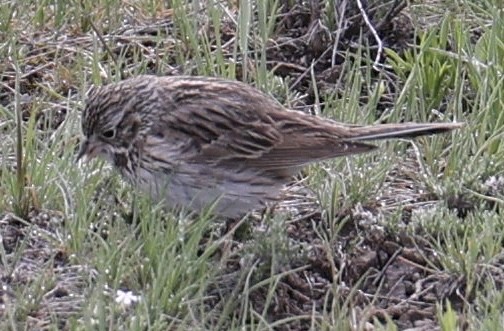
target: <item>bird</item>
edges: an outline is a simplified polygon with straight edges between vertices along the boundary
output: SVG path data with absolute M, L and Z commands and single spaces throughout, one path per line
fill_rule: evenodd
M 367 141 L 395 138 L 409 138 L 446 132 L 462 127 L 463 123 L 409 123 L 362 125 L 340 123 L 330 119 L 288 109 L 272 97 L 244 82 L 216 77 L 196 76 L 166 76 L 140 75 L 107 85 L 90 87 L 81 116 L 82 140 L 76 160 L 99 157 L 110 163 L 131 185 L 168 207 L 183 207 L 200 214 L 210 206 L 214 215 L 231 219 L 240 217 L 276 201 L 284 188 L 306 165 L 338 157 L 373 151 L 378 147 Z

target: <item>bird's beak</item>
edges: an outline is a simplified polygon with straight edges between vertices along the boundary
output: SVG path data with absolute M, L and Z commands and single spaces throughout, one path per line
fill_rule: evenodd
M 88 154 L 89 146 L 89 142 L 86 138 L 81 144 L 75 162 L 78 162 L 81 158 L 87 154 Z
M 89 161 L 98 156 L 99 152 L 100 152 L 100 148 L 97 148 L 96 144 L 94 144 L 91 140 L 91 142 L 87 139 L 83 139 L 85 140 L 81 143 L 79 151 L 76 158 L 77 163 L 80 159 L 84 158 L 84 161 Z

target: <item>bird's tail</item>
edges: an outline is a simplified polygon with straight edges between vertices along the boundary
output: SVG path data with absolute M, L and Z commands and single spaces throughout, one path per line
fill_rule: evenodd
M 344 140 L 351 141 L 358 141 L 377 140 L 395 138 L 411 138 L 424 135 L 436 134 L 450 131 L 462 127 L 464 123 L 401 123 L 399 124 L 384 124 L 368 126 L 360 126 L 350 127 L 350 137 Z

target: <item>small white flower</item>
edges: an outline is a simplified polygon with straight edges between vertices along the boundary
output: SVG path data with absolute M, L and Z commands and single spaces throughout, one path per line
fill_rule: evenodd
M 136 302 L 140 301 L 141 297 L 133 294 L 130 290 L 125 292 L 121 290 L 117 290 L 116 293 L 115 302 L 120 305 L 124 307 L 124 308 L 129 306 Z

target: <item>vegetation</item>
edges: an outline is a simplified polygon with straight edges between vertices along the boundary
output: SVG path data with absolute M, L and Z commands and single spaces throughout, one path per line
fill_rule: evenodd
M 416 327 L 425 330 L 499 330 L 504 323 L 504 221 L 500 214 L 504 195 L 504 75 L 504 11 L 500 0 L 423 1 L 361 1 L 319 1 L 276 0 L 258 1 L 216 1 L 23 0 L 0 2 L 0 330 L 400 330 Z M 465 128 L 447 135 L 381 144 L 381 152 L 312 165 L 294 180 L 282 202 L 267 212 L 253 214 L 233 224 L 207 214 L 195 217 L 182 211 L 166 210 L 132 191 L 104 162 L 74 163 L 80 135 L 79 118 L 87 88 L 143 73 L 162 75 L 188 74 L 211 75 L 240 79 L 256 86 L 291 108 L 351 123 L 418 121 L 465 121 Z

